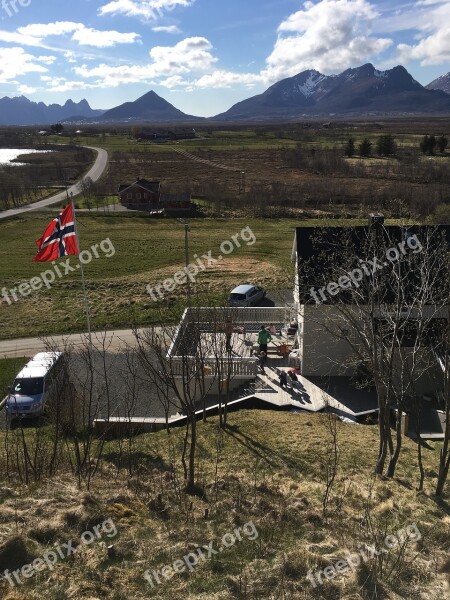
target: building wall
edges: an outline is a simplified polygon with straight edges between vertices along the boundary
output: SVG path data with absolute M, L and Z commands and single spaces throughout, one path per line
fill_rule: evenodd
M 349 361 L 353 355 L 352 349 L 346 341 L 337 339 L 327 328 L 332 328 L 341 322 L 339 311 L 333 306 L 300 305 L 299 310 L 299 342 L 301 350 L 301 374 L 305 376 L 348 376 L 354 374 L 354 368 L 348 366 Z
M 120 194 L 121 204 L 127 207 L 132 207 L 141 206 L 144 208 L 154 205 L 158 204 L 160 200 L 160 194 L 149 191 L 142 188 L 138 186 L 132 186 L 125 191 Z
M 355 374 L 355 366 L 354 353 L 350 345 L 344 340 L 337 339 L 329 330 L 341 325 L 349 330 L 348 333 L 351 337 L 351 326 L 343 320 L 338 309 L 332 306 L 318 305 L 299 305 L 299 326 L 301 330 L 299 342 L 301 361 L 301 373 L 305 376 L 351 376 Z M 415 394 L 420 395 L 428 395 L 435 396 L 443 387 L 443 375 L 433 356 L 427 350 L 420 359 L 418 372 L 422 369 L 428 371 L 415 383 Z M 402 362 L 397 358 L 398 369 L 409 360 L 411 349 L 406 347 L 402 349 Z M 425 311 L 429 316 L 442 317 L 445 311 L 438 312 L 432 307 L 428 307 Z M 435 361 L 436 365 L 430 368 L 425 365 L 432 365 Z M 354 331 L 354 340 L 359 339 Z

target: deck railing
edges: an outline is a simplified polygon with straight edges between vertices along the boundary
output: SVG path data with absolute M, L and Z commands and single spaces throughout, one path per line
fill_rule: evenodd
M 212 307 L 186 309 L 175 333 L 174 338 L 167 354 L 167 359 L 171 361 L 174 374 L 181 376 L 193 366 L 185 361 L 195 361 L 195 356 L 183 354 L 181 348 L 195 348 L 199 340 L 191 338 L 199 338 L 201 333 L 213 333 L 220 330 L 220 325 L 231 319 L 234 326 L 243 327 L 249 332 L 257 332 L 262 324 L 266 325 L 273 324 L 277 330 L 284 327 L 290 319 L 290 311 L 283 307 L 254 307 L 248 308 Z M 220 370 L 229 374 L 233 377 L 254 377 L 257 372 L 257 366 L 258 360 L 253 357 L 229 357 L 225 354 L 220 360 Z M 218 357 L 202 357 L 202 366 L 212 377 L 216 376 Z

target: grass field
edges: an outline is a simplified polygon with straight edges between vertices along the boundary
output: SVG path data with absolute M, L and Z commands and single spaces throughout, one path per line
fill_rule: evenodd
M 197 139 L 166 143 L 138 142 L 128 135 L 118 134 L 114 135 L 102 134 L 95 136 L 77 136 L 74 141 L 78 144 L 89 146 L 99 146 L 109 151 L 131 152 L 135 151 L 140 152 L 144 151 L 157 153 L 171 150 L 174 145 L 179 146 L 187 150 L 225 150 L 248 149 L 272 149 L 296 144 L 297 140 L 277 134 L 258 135 L 252 130 L 245 130 L 240 132 L 230 132 L 224 131 L 207 134 L 200 133 Z M 71 138 L 63 136 L 49 136 L 48 140 L 52 143 L 71 143 Z
M 177 220 L 130 216 L 106 216 L 80 213 L 78 218 L 81 246 L 85 251 L 109 237 L 116 253 L 109 259 L 110 249 L 105 253 L 98 249 L 99 258 L 84 266 L 94 329 L 108 329 L 153 323 L 159 320 L 161 306 L 178 307 L 180 314 L 185 305 L 185 287 L 181 286 L 167 294 L 164 302 L 155 303 L 145 289 L 147 285 L 154 287 L 184 267 L 184 228 Z M 220 255 L 220 245 L 249 226 L 257 241 L 251 246 L 241 240 L 241 247 L 208 268 L 199 277 L 197 287 L 193 286 L 200 304 L 223 303 L 232 287 L 247 281 L 262 285 L 270 290 L 292 288 L 293 277 L 291 259 L 295 227 L 304 224 L 329 224 L 323 220 L 298 221 L 293 219 L 190 219 L 189 243 L 191 262 L 210 251 L 214 259 Z M 56 281 L 50 289 L 44 288 L 9 305 L 4 299 L 0 305 L 0 339 L 82 331 L 85 327 L 81 279 L 77 270 Z M 31 262 L 36 250 L 34 242 L 42 233 L 49 220 L 49 213 L 35 213 L 0 223 L 0 286 L 9 290 L 54 267 L 50 264 Z M 70 265 L 77 266 L 77 258 L 72 256 Z M 352 221 L 355 225 L 363 221 Z
M 136 216 L 97 216 L 79 213 L 79 232 L 82 250 L 109 238 L 114 245 L 115 255 L 108 259 L 99 249 L 100 257 L 85 265 L 85 271 L 94 327 L 99 329 L 150 323 L 158 317 L 159 307 L 146 292 L 146 286 L 158 284 L 184 266 L 184 228 L 177 220 L 165 219 L 159 220 Z M 205 302 L 224 301 L 231 288 L 243 281 L 251 281 L 271 288 L 291 286 L 291 256 L 296 220 L 219 220 L 199 219 L 190 221 L 189 245 L 191 261 L 211 251 L 214 258 L 220 255 L 220 244 L 250 225 L 257 242 L 251 245 L 241 242 L 242 246 L 206 271 L 199 279 L 201 293 Z M 51 289 L 44 288 L 9 305 L 4 300 L 0 305 L 1 338 L 31 336 L 61 332 L 67 333 L 83 330 L 85 326 L 83 314 L 82 290 L 79 272 L 74 272 L 56 281 Z M 50 213 L 34 213 L 0 223 L 0 286 L 10 290 L 53 266 L 49 264 L 31 262 L 36 250 L 34 242 L 43 232 L 50 218 Z M 167 294 L 167 303 L 184 306 L 185 288 L 181 287 Z M 76 257 L 71 258 L 71 265 L 77 265 Z
M 29 359 L 27 358 L 14 358 L 12 359 L 0 359 L 0 401 L 4 398 L 7 392 L 8 387 L 12 384 L 13 380 L 16 375 Z
M 417 446 L 406 438 L 395 479 L 373 478 L 372 471 L 377 448 L 377 426 L 337 424 L 338 454 L 336 477 L 325 514 L 323 509 L 330 438 L 326 415 L 296 414 L 254 410 L 230 414 L 228 428 L 221 433 L 214 418 L 198 425 L 198 474 L 204 494 L 200 497 L 180 493 L 181 467 L 179 460 L 183 429 L 144 435 L 121 442 L 107 442 L 97 477 L 92 481 L 90 490 L 79 489 L 62 456 L 55 476 L 16 491 L 6 479 L 0 503 L 0 570 L 20 568 L 48 550 L 72 540 L 76 548 L 83 533 L 110 519 L 114 525 L 102 539 L 81 548 L 75 557 L 59 560 L 53 569 L 43 569 L 12 589 L 3 577 L 0 581 L 0 593 L 4 600 L 74 599 L 143 600 L 150 597 L 165 600 L 439 600 L 446 597 L 446 579 L 449 575 L 450 519 L 447 501 L 437 503 L 432 495 L 440 444 L 431 442 L 423 448 L 426 477 L 424 492 L 417 494 L 415 486 L 418 480 Z M 199 561 L 197 566 L 152 585 L 144 580 L 145 571 L 158 571 L 211 542 L 218 553 Z M 369 545 L 381 554 L 375 559 L 367 549 L 359 565 L 327 580 L 322 570 Z M 387 546 L 387 537 L 409 527 L 419 533 L 402 545 Z M 221 546 L 224 536 L 249 523 L 246 534 L 229 547 Z M 306 578 L 309 571 L 322 571 L 323 583 L 313 588 Z M 51 437 L 40 436 L 39 447 L 45 462 Z M 12 453 L 22 434 L 18 431 L 9 432 L 8 445 Z M 5 434 L 0 431 L 0 459 L 4 460 Z M 32 446 L 33 430 L 24 430 L 28 443 Z

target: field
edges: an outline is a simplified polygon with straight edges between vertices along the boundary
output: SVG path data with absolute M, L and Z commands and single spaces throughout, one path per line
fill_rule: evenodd
M 99 258 L 84 266 L 94 327 L 98 329 L 152 323 L 159 317 L 159 308 L 146 291 L 146 286 L 158 284 L 184 266 L 184 228 L 178 221 L 169 219 L 160 220 L 136 216 L 97 216 L 79 213 L 79 231 L 82 249 L 88 249 L 93 245 L 109 238 L 114 245 L 115 255 L 106 259 L 106 253 L 99 251 Z M 220 255 L 220 244 L 250 226 L 257 240 L 250 246 L 244 242 L 231 254 L 209 268 L 199 278 L 199 302 L 223 302 L 232 287 L 246 280 L 262 284 L 270 289 L 291 287 L 291 253 L 297 221 L 285 219 L 225 219 L 219 220 L 198 219 L 190 221 L 189 245 L 191 258 L 212 252 L 213 257 Z M 80 331 L 85 330 L 80 273 L 75 272 L 57 280 L 51 289 L 44 288 L 9 305 L 4 300 L 0 305 L 1 338 L 5 338 Z M 51 213 L 44 212 L 0 222 L 0 280 L 2 286 L 9 290 L 51 268 L 51 264 L 31 262 L 36 250 L 34 242 L 43 232 Z M 167 295 L 167 303 L 182 308 L 185 301 L 185 290 L 182 286 Z M 76 257 L 71 258 L 71 265 L 77 265 Z
M 201 304 L 223 303 L 229 290 L 240 282 L 251 281 L 265 286 L 271 292 L 292 287 L 291 252 L 295 225 L 323 223 L 345 218 L 365 224 L 369 212 L 383 212 L 387 218 L 414 221 L 448 222 L 450 215 L 450 151 L 430 156 L 423 155 L 418 148 L 424 132 L 441 133 L 447 123 L 439 120 L 413 123 L 400 121 L 337 123 L 326 129 L 320 124 L 280 126 L 199 129 L 199 139 L 168 144 L 136 143 L 130 130 L 93 130 L 83 137 L 48 137 L 47 144 L 70 142 L 105 147 L 109 153 L 109 164 L 104 176 L 87 195 L 76 198 L 75 205 L 84 211 L 79 213 L 79 230 L 83 250 L 109 237 L 116 251 L 112 258 L 100 257 L 85 266 L 94 329 L 150 324 L 158 321 L 160 304 L 155 304 L 145 290 L 174 275 L 184 264 L 184 229 L 176 220 L 147 218 L 140 214 L 116 211 L 118 185 L 139 177 L 161 180 L 163 192 L 191 192 L 197 203 L 197 211 L 190 221 L 190 258 L 207 253 L 218 254 L 220 244 L 250 225 L 258 240 L 253 246 L 243 245 L 199 277 L 195 291 Z M 56 280 L 50 291 L 45 288 L 11 305 L 4 301 L 0 305 L 0 338 L 81 331 L 85 328 L 80 274 L 75 272 Z M 27 281 L 48 267 L 30 262 L 35 250 L 34 241 L 41 235 L 52 212 L 48 211 L 0 223 L 0 284 L 8 291 Z M 344 148 L 351 135 L 357 145 L 366 136 L 372 141 L 373 151 L 370 157 L 344 156 Z M 392 134 L 397 145 L 393 156 L 378 156 L 375 150 L 379 135 Z M 180 313 L 185 303 L 185 289 L 178 287 L 165 295 L 165 303 Z
M 180 490 L 181 465 L 173 459 L 179 454 L 183 430 L 147 434 L 123 442 L 107 442 L 98 474 L 91 482 L 89 490 L 77 488 L 67 463 L 68 456 L 58 461 L 58 474 L 19 491 L 4 486 L 0 494 L 0 535 L 7 534 L 9 542 L 0 545 L 0 570 L 15 570 L 71 540 L 78 553 L 58 561 L 51 570 L 47 567 L 12 587 L 4 578 L 0 582 L 0 592 L 4 600 L 73 599 L 143 600 L 150 597 L 175 600 L 345 599 L 360 600 L 441 600 L 448 591 L 450 520 L 447 503 L 436 503 L 431 495 L 440 445 L 432 442 L 423 449 L 427 477 L 424 492 L 417 495 L 417 447 L 406 439 L 396 479 L 374 479 L 371 472 L 377 446 L 377 427 L 337 424 L 339 452 L 336 477 L 325 510 L 326 466 L 329 462 L 330 433 L 326 416 L 258 411 L 245 411 L 229 415 L 229 427 L 221 433 L 214 418 L 198 425 L 198 467 L 204 493 L 200 496 L 185 496 Z M 164 579 L 160 570 L 199 548 L 210 546 L 217 554 L 208 553 L 191 569 Z M 359 563 L 327 580 L 322 571 L 352 553 L 362 552 Z M 8 445 L 11 457 L 20 455 L 21 430 L 9 432 Z M 83 545 L 79 537 L 103 524 L 100 536 L 88 545 Z M 44 434 L 38 441 L 44 463 L 49 456 L 50 441 Z M 2 464 L 2 473 L 14 474 L 22 465 L 22 457 L 8 467 Z M 321 583 L 311 584 L 306 575 L 321 571 Z M 5 434 L 0 432 L 1 462 L 5 462 Z M 159 573 L 160 585 L 153 576 L 148 583 L 143 577 L 146 571 Z M 407 531 L 402 544 L 393 545 L 392 536 L 401 541 L 400 530 Z M 31 448 L 34 432 L 23 430 Z M 366 547 L 372 547 L 380 554 L 377 559 Z M 241 539 L 233 534 L 239 527 Z
M 78 199 L 79 207 L 96 208 L 111 204 L 110 199 L 116 196 L 119 185 L 142 177 L 161 181 L 163 192 L 189 192 L 203 200 L 202 211 L 209 217 L 296 217 L 324 215 L 331 217 L 362 217 L 372 210 L 385 212 L 387 216 L 397 218 L 448 219 L 450 191 L 450 151 L 437 152 L 432 156 L 423 155 L 418 148 L 424 134 L 445 135 L 449 123 L 443 119 L 416 121 L 398 119 L 374 122 L 368 121 L 322 123 L 318 122 L 260 126 L 198 127 L 196 139 L 165 143 L 137 142 L 135 137 L 139 127 L 86 127 L 84 134 L 76 135 L 69 127 L 63 136 L 50 136 L 44 139 L 46 144 L 77 144 L 104 147 L 109 153 L 108 170 L 91 191 L 92 197 Z M 393 135 L 396 150 L 388 156 L 378 156 L 377 141 L 384 135 Z M 42 145 L 44 141 L 22 131 L 16 134 L 16 145 Z M 359 156 L 359 145 L 366 137 L 372 145 L 371 156 Z M 48 172 L 44 169 L 40 176 L 60 184 L 63 176 Z M 344 153 L 349 137 L 355 141 L 355 154 L 349 158 Z M 14 140 L 0 130 L 0 145 L 5 138 L 12 144 Z M 62 179 L 69 179 L 71 175 L 67 172 Z

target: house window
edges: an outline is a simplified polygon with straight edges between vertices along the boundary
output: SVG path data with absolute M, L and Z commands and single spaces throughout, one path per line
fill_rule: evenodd
M 144 193 L 144 199 L 148 199 L 148 194 L 146 193 Z
M 136 199 L 139 200 L 141 200 L 142 196 L 141 193 L 137 193 L 136 195 Z
M 127 193 L 127 199 L 131 200 L 132 198 L 132 193 Z

